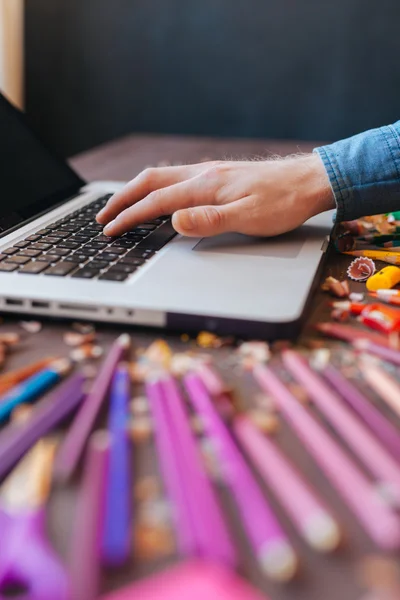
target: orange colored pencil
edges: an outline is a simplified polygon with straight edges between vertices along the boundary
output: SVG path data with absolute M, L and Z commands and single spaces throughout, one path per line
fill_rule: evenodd
M 47 366 L 57 358 L 55 357 L 47 357 L 24 367 L 6 373 L 0 377 L 0 394 L 4 394 L 13 387 L 28 378 L 35 374 Z

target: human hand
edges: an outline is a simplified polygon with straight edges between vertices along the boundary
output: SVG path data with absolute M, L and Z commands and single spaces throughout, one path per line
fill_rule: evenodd
M 118 236 L 140 224 L 166 214 L 172 215 L 172 224 L 177 232 L 187 236 L 204 237 L 232 231 L 255 236 L 274 236 L 294 229 L 313 216 L 335 206 L 334 198 L 325 169 L 317 153 L 276 160 L 258 161 L 219 161 L 192 165 L 146 169 L 112 197 L 96 218 L 99 223 L 105 225 L 104 234 L 111 236 Z

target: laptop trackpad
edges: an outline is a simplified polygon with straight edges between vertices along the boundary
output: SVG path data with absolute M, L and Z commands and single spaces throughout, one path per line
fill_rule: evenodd
M 195 251 L 228 254 L 246 255 L 251 256 L 293 259 L 298 256 L 305 242 L 308 238 L 305 231 L 302 228 L 283 235 L 271 238 L 258 238 L 236 233 L 228 233 L 208 238 L 204 238 L 192 249 Z

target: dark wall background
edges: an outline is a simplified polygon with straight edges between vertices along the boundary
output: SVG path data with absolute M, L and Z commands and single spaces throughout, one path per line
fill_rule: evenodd
M 337 139 L 368 128 L 400 119 L 400 0 L 128 0 L 31 0 L 26 5 L 27 110 L 47 141 L 63 154 L 68 155 L 129 132 L 159 132 L 308 139 Z

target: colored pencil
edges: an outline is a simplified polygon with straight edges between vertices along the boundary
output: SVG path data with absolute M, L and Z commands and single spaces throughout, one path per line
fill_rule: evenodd
M 392 376 L 387 373 L 379 366 L 371 361 L 359 360 L 359 367 L 365 380 L 370 386 L 391 408 L 395 412 L 400 416 L 400 386 Z
M 378 297 L 382 299 L 386 299 L 388 297 L 395 297 L 400 298 L 400 290 L 398 289 L 380 289 L 375 292 L 370 294 Z
M 241 515 L 243 525 L 253 549 L 255 555 L 264 571 L 271 579 L 280 580 L 287 580 L 293 577 L 297 568 L 297 558 L 289 540 L 269 505 L 252 473 L 224 423 L 216 411 L 206 389 L 198 375 L 191 373 L 184 377 L 184 383 L 190 399 L 195 409 L 203 418 L 207 433 L 214 442 L 226 482 L 234 498 Z
M 49 365 L 44 369 L 38 373 L 32 376 L 0 397 L 0 422 L 8 418 L 15 407 L 21 404 L 30 403 L 34 401 L 59 382 L 62 377 L 70 371 L 71 365 L 70 361 L 66 359 L 58 359 Z
M 386 347 L 390 347 L 390 342 L 387 336 L 378 333 L 365 330 L 349 325 L 338 323 L 323 322 L 316 325 L 316 329 L 325 335 L 352 343 L 353 343 L 357 340 L 365 339 L 382 346 Z
M 253 373 L 261 388 L 271 395 L 277 406 L 322 471 L 346 502 L 365 530 L 369 535 L 380 547 L 388 550 L 400 547 L 400 520 L 392 508 L 379 498 L 375 488 L 340 446 L 316 420 L 308 411 L 289 391 L 277 376 L 267 367 L 263 365 L 257 365 L 254 369 Z
M 328 552 L 336 549 L 340 542 L 341 536 L 339 525 L 326 508 L 323 503 L 279 450 L 272 440 L 262 434 L 246 416 L 240 416 L 235 419 L 233 426 L 234 432 L 262 476 L 287 512 L 302 537 L 317 551 Z
M 70 567 L 71 597 L 75 600 L 95 600 L 99 597 L 100 579 L 100 547 L 103 522 L 105 498 L 105 487 L 108 469 L 110 442 L 107 432 L 100 431 L 93 434 L 90 439 L 84 469 L 83 480 L 79 494 L 70 550 Z
M 0 376 L 0 394 L 4 394 L 13 387 L 32 376 L 52 363 L 56 360 L 56 357 L 47 357 L 47 358 L 37 361 L 27 366 L 11 371 Z
M 366 257 L 370 258 L 374 260 L 379 260 L 386 263 L 396 265 L 400 265 L 400 252 L 395 252 L 375 250 L 352 250 L 342 253 L 344 254 L 356 257 Z
M 283 361 L 285 366 L 305 389 L 323 415 L 352 450 L 369 472 L 377 478 L 378 482 L 386 488 L 391 489 L 397 500 L 400 504 L 400 466 L 375 437 L 358 418 L 325 383 L 310 367 L 305 359 L 297 351 L 290 350 L 283 352 Z
M 397 350 L 391 348 L 387 348 L 373 343 L 373 342 L 363 339 L 365 340 L 358 340 L 354 342 L 354 348 L 359 351 L 366 353 L 372 354 L 384 360 L 396 365 L 400 366 L 400 352 Z
M 189 497 L 189 507 L 191 511 L 198 541 L 202 556 L 214 562 L 218 561 L 233 567 L 237 566 L 237 555 L 216 496 L 209 478 L 205 471 L 202 459 L 197 448 L 197 444 L 189 423 L 188 416 L 184 406 L 184 401 L 175 379 L 171 377 L 162 378 L 165 401 L 164 407 L 166 411 L 170 426 L 177 450 L 177 455 L 182 462 L 183 474 Z
M 56 477 L 62 480 L 67 480 L 74 472 L 79 462 L 102 405 L 106 398 L 117 366 L 130 346 L 130 337 L 126 334 L 122 334 L 114 343 L 100 370 L 98 375 L 92 384 L 91 389 L 85 401 L 82 405 L 63 442 L 57 456 L 54 471 Z
M 323 376 L 331 385 L 347 402 L 362 419 L 381 442 L 399 461 L 400 457 L 400 434 L 398 430 L 363 394 L 332 365 L 328 365 L 322 372 Z
M 20 424 L 10 424 L 0 433 L 0 480 L 10 469 L 31 447 L 39 438 L 45 435 L 77 408 L 84 398 L 83 388 L 85 380 L 83 376 L 78 373 L 67 379 L 49 398 L 39 402 L 35 407 L 30 418 Z
M 109 429 L 110 439 L 109 466 L 107 482 L 106 499 L 102 545 L 102 555 L 103 563 L 110 566 L 118 566 L 124 564 L 129 558 L 131 546 L 132 517 L 131 513 L 132 499 L 132 488 L 131 477 L 132 469 L 130 457 L 132 452 L 127 431 L 127 427 L 129 415 L 130 387 L 130 375 L 126 365 L 120 365 L 115 372 L 111 388 L 110 398 Z
M 386 294 L 386 295 L 382 293 L 383 290 L 380 290 L 380 293 L 372 292 L 369 295 L 372 297 L 376 297 L 380 299 L 381 301 L 391 305 L 398 306 L 400 306 L 400 297 L 396 294 Z M 390 292 L 395 291 L 397 292 L 399 290 L 384 290 Z
M 197 368 L 197 372 L 202 380 L 209 393 L 213 396 L 219 396 L 225 393 L 227 389 L 227 387 L 217 372 L 208 364 L 203 362 Z
M 164 392 L 160 379 L 146 382 L 146 392 L 149 402 L 154 422 L 155 440 L 159 462 L 167 495 L 172 506 L 172 515 L 175 522 L 175 529 L 179 552 L 183 556 L 188 558 L 200 555 L 197 543 L 194 526 L 190 512 L 187 496 L 187 488 L 183 479 L 181 469 L 176 458 L 176 450 L 164 409 L 165 399 Z

